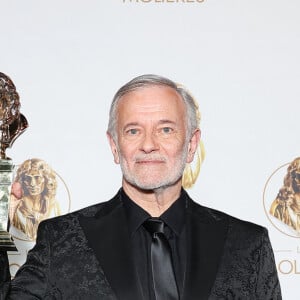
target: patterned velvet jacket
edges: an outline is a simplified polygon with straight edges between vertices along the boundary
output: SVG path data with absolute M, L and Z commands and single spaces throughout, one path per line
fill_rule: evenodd
M 41 299 L 45 300 L 64 299 L 142 300 L 141 288 L 137 282 L 131 251 L 126 218 L 119 192 L 114 198 L 109 201 L 95 205 L 67 215 L 43 221 L 39 226 L 36 246 L 28 254 L 27 261 L 19 270 L 14 280 L 10 283 L 6 255 L 1 254 L 0 293 L 0 299 L 20 299 L 24 300 Z M 275 266 L 273 254 L 266 229 L 257 225 L 236 219 L 221 212 L 204 207 L 192 201 L 185 192 L 187 206 L 186 210 L 187 216 L 187 260 L 183 293 L 180 300 L 225 299 L 257 299 L 261 300 L 276 299 L 281 299 L 280 287 Z

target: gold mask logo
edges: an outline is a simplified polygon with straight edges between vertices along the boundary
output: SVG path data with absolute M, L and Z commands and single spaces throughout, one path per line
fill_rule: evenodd
M 66 184 L 60 175 L 44 161 L 40 159 L 34 158 L 25 161 L 17 167 L 14 181 L 20 183 L 22 190 L 22 197 L 18 199 L 11 195 L 10 202 L 11 213 L 10 217 L 11 221 L 10 228 L 10 232 L 14 238 L 18 252 L 13 252 L 9 253 L 10 271 L 11 275 L 14 276 L 19 268 L 25 261 L 29 250 L 34 246 L 36 238 L 38 225 L 44 220 L 70 212 L 71 199 L 69 191 Z
M 10 201 L 10 206 L 14 208 L 14 213 L 11 222 L 11 233 L 16 239 L 24 241 L 35 241 L 37 233 L 37 229 L 40 222 L 46 219 L 60 215 L 69 212 L 70 208 L 70 194 L 66 185 L 60 176 L 44 161 L 40 159 L 28 159 L 18 166 L 14 181 L 20 183 L 22 190 L 22 195 L 21 199 L 16 199 L 12 194 Z
M 300 156 L 290 163 L 282 165 L 273 172 L 267 181 L 264 190 L 263 198 L 265 211 L 266 214 L 271 223 L 282 233 L 291 237 L 300 238 Z

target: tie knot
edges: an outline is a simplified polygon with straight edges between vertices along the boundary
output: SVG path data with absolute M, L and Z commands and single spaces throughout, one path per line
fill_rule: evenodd
M 152 236 L 156 233 L 164 233 L 164 222 L 162 220 L 155 218 L 148 218 L 143 224 L 143 225 L 145 228 Z

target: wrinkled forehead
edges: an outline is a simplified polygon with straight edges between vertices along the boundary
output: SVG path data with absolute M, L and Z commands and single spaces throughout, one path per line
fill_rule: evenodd
M 185 103 L 182 98 L 180 94 L 174 89 L 168 86 L 156 86 L 150 86 L 138 88 L 128 92 L 120 97 L 118 102 L 117 109 L 118 114 L 129 110 L 133 112 L 135 111 L 138 113 L 148 113 L 160 111 L 167 110 L 171 112 L 176 113 L 182 117 L 186 110 Z

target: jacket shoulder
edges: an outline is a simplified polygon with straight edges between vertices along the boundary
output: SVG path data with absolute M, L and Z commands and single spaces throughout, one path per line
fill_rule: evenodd
M 39 227 L 42 227 L 50 225 L 51 226 L 67 222 L 72 222 L 72 220 L 77 220 L 82 217 L 92 217 L 97 216 L 100 214 L 104 214 L 102 215 L 108 214 L 121 204 L 120 195 L 119 191 L 114 197 L 107 201 L 94 204 L 84 208 L 59 216 L 42 221 L 39 225 Z
M 199 204 L 195 202 L 191 199 L 190 212 L 198 217 L 203 219 L 207 222 L 227 222 L 228 226 L 231 231 L 236 231 L 248 233 L 248 234 L 252 232 L 256 234 L 259 233 L 264 234 L 267 230 L 266 228 L 258 224 L 238 218 L 229 214 L 225 212 L 208 207 Z

